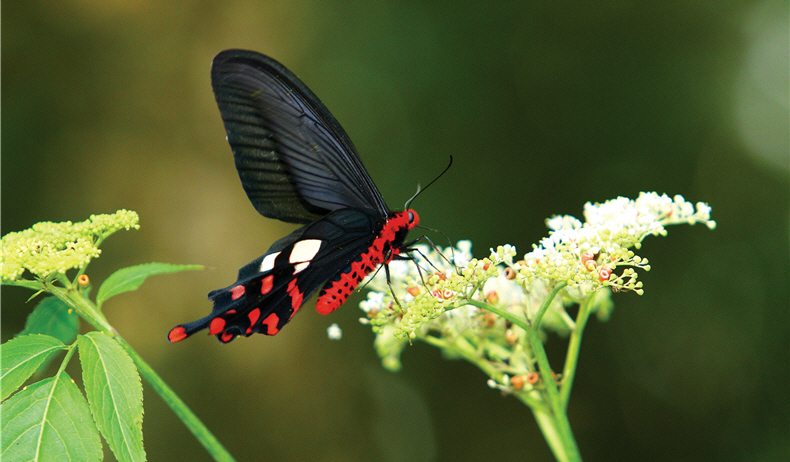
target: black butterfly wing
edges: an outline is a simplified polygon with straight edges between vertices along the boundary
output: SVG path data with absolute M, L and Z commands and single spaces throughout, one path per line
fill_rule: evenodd
M 168 335 L 169 342 L 176 342 L 206 328 L 222 342 L 227 343 L 239 335 L 249 336 L 253 333 L 276 334 L 293 316 L 310 296 L 334 277 L 348 268 L 354 260 L 367 250 L 383 225 L 384 219 L 371 210 L 355 209 L 341 209 L 334 212 L 276 242 L 264 255 L 246 265 L 239 271 L 238 280 L 229 287 L 211 292 L 208 297 L 215 302 L 211 314 L 202 319 L 174 327 Z
M 330 211 L 348 207 L 373 210 L 385 217 L 389 211 L 381 195 L 365 169 L 345 131 L 321 102 L 296 76 L 275 60 L 257 52 L 242 50 L 225 50 L 215 57 L 212 66 L 212 85 L 244 189 L 257 211 L 265 216 L 295 223 L 308 223 L 318 219 Z

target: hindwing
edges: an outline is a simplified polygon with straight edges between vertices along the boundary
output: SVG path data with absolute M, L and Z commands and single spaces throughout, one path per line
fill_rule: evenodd
M 226 343 L 240 335 L 248 336 L 255 332 L 273 336 L 291 319 L 312 294 L 352 266 L 353 262 L 368 249 L 386 220 L 369 210 L 351 209 L 342 209 L 330 213 L 324 217 L 278 241 L 263 255 L 240 269 L 237 281 L 231 286 L 211 292 L 208 297 L 214 302 L 211 314 L 199 320 L 177 326 L 170 331 L 168 338 L 170 342 L 180 341 L 196 332 L 206 328 L 222 342 Z

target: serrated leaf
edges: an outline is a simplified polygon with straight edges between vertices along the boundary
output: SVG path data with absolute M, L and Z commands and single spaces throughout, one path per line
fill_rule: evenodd
M 66 344 L 72 343 L 76 338 L 78 331 L 78 315 L 72 310 L 70 311 L 67 305 L 60 300 L 54 297 L 47 297 L 40 301 L 36 307 L 27 318 L 24 329 L 18 336 L 29 334 L 42 334 L 54 337 Z
M 108 336 L 100 332 L 91 332 L 78 338 L 79 354 L 83 372 L 83 383 L 92 413 L 99 429 L 118 460 L 122 462 L 129 461 L 144 461 L 146 457 L 142 439 L 143 395 L 141 380 L 133 361 L 122 347 Z
M 100 461 L 103 456 L 100 438 L 84 398 L 72 380 L 65 372 L 61 372 L 57 378 L 51 377 L 31 385 L 11 398 L 0 406 L 0 419 L 2 423 L 0 430 L 0 458 L 4 462 L 27 461 L 82 461 L 87 462 Z
M 44 335 L 26 335 L 21 337 L 17 337 L 6 342 L 0 346 L 0 399 L 4 400 L 21 386 L 39 367 L 43 363 L 55 353 L 66 348 L 64 344 L 56 338 Z
M 179 265 L 163 263 L 149 263 L 140 265 L 124 268 L 117 271 L 105 280 L 99 289 L 97 296 L 97 305 L 101 307 L 104 301 L 113 296 L 138 289 L 148 276 L 194 270 L 201 270 L 205 267 L 201 265 Z

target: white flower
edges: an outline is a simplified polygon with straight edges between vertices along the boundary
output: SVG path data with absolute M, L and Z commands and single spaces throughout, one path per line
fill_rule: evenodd
M 329 339 L 332 340 L 341 340 L 342 338 L 342 331 L 340 327 L 339 327 L 337 323 L 334 323 L 328 327 L 327 330 L 327 334 Z

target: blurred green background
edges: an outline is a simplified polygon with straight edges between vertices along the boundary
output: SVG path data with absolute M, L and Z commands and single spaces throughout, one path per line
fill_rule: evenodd
M 369 1 L 169 2 L 112 0 L 18 1 L 2 2 L 2 233 L 21 230 L 39 221 L 75 221 L 125 208 L 140 212 L 142 229 L 111 237 L 88 273 L 97 285 L 116 268 L 151 261 L 206 264 L 210 271 L 154 278 L 137 292 L 117 297 L 104 307 L 111 322 L 193 408 L 239 460 L 391 461 L 520 460 L 553 460 L 527 408 L 485 387 L 486 377 L 467 363 L 445 360 L 433 349 L 420 343 L 404 351 L 404 370 L 394 375 L 383 370 L 373 350 L 371 331 L 357 322 L 359 296 L 327 318 L 308 310 L 276 337 L 257 336 L 222 345 L 207 335 L 169 346 L 164 336 L 173 325 L 201 317 L 211 309 L 205 294 L 235 281 L 236 271 L 293 227 L 258 216 L 242 192 L 210 86 L 209 65 L 215 53 L 234 46 L 264 52 L 286 64 L 316 92 L 345 127 L 390 206 L 396 208 L 455 157 L 451 171 L 414 203 L 424 225 L 446 232 L 453 240 L 472 238 L 478 257 L 497 244 L 511 243 L 524 253 L 545 234 L 544 219 L 554 214 L 581 215 L 583 203 L 654 190 L 710 203 L 719 228 L 677 227 L 665 238 L 648 238 L 642 251 L 654 268 L 643 276 L 646 295 L 617 294 L 612 320 L 588 324 L 569 416 L 585 460 L 717 460 L 746 461 L 786 460 L 790 451 L 790 316 L 788 92 L 788 2 L 739 2 L 447 2 Z M 144 434 L 149 460 L 209 460 L 205 452 L 151 390 L 146 388 Z M 2 341 L 20 331 L 31 306 L 23 289 L 2 288 Z M 558 369 L 565 340 L 554 337 L 547 345 Z M 335 321 L 345 330 L 342 342 L 328 341 L 325 328 Z

